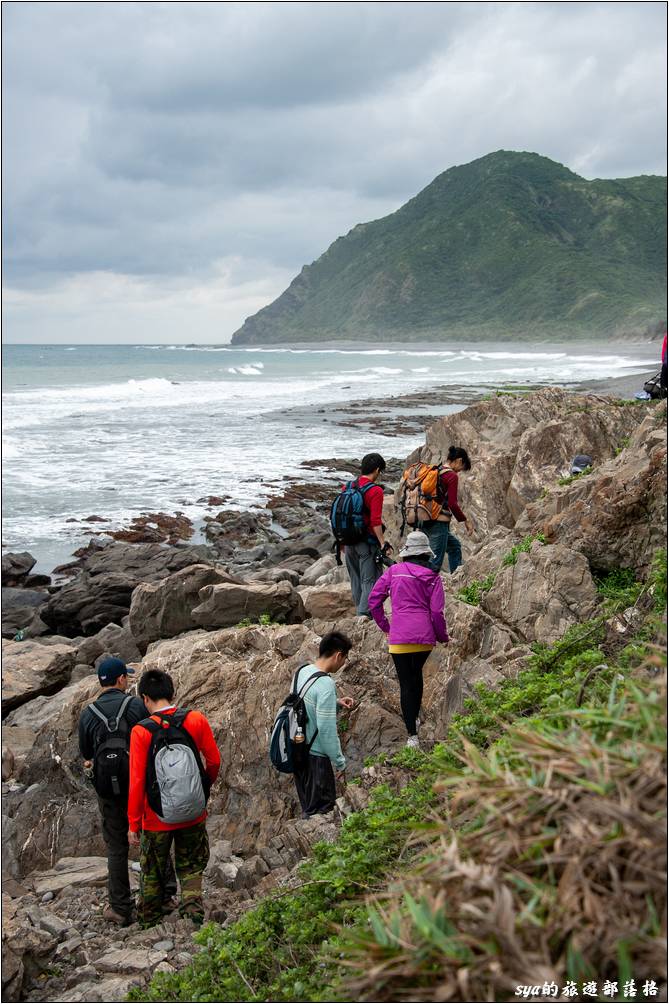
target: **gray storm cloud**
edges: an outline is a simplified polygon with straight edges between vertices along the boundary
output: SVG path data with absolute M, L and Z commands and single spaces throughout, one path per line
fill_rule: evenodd
M 532 150 L 550 156 L 590 178 L 665 172 L 665 5 L 661 3 L 388 3 L 4 4 L 3 72 L 5 334 L 8 340 L 226 340 L 244 318 L 277 295 L 299 268 L 355 224 L 391 212 L 443 170 L 500 148 Z

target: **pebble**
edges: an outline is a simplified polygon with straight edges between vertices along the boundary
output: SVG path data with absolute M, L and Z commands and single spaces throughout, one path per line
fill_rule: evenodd
M 152 946 L 152 949 L 158 951 L 163 951 L 168 952 L 174 950 L 174 941 L 167 939 L 159 941 Z
M 45 893 L 41 898 L 41 903 L 45 903 L 49 902 L 55 898 L 54 892 L 50 890 Z

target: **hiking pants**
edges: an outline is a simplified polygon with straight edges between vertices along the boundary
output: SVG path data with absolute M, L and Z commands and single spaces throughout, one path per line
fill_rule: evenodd
M 373 557 L 379 548 L 379 544 L 373 544 L 363 541 L 353 545 L 346 545 L 344 553 L 346 565 L 350 578 L 353 601 L 358 615 L 369 615 L 368 598 L 375 583 L 382 573 L 384 568 L 378 566 Z
M 451 523 L 436 520 L 424 522 L 421 526 L 422 531 L 428 536 L 430 546 L 436 555 L 430 562 L 430 566 L 434 571 L 440 572 L 445 556 L 448 555 L 449 570 L 452 574 L 462 563 L 462 552 L 460 542 L 450 529 Z
M 304 769 L 294 772 L 295 785 L 304 816 L 330 812 L 334 807 L 336 799 L 336 786 L 334 773 L 330 758 L 309 753 Z
M 140 846 L 140 859 L 141 869 L 138 905 L 138 919 L 141 927 L 148 928 L 162 920 L 162 904 L 167 899 L 166 886 L 169 881 L 170 859 L 170 848 L 174 842 L 176 871 L 181 889 L 180 915 L 200 923 L 205 918 L 202 897 L 202 875 L 209 859 L 209 846 L 205 820 L 190 827 L 164 831 L 142 831 Z
M 417 651 L 417 652 L 397 654 L 391 653 L 396 670 L 400 685 L 400 698 L 402 713 L 408 735 L 413 736 L 417 734 L 416 721 L 420 711 L 423 692 L 423 667 L 431 651 Z
M 113 910 L 125 917 L 130 916 L 134 908 L 134 900 L 131 893 L 128 866 L 128 827 L 127 802 L 97 797 L 102 819 L 102 833 L 107 849 L 108 871 L 108 885 L 109 903 Z

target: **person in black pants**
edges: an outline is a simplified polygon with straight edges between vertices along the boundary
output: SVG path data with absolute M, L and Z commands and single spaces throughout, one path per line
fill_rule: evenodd
M 448 643 L 448 633 L 444 613 L 444 592 L 440 574 L 431 567 L 431 561 L 434 557 L 427 535 L 421 531 L 413 531 L 408 534 L 405 546 L 399 553 L 401 561 L 387 569 L 375 585 L 369 597 L 369 609 L 377 625 L 388 635 L 389 649 L 399 679 L 401 709 L 408 736 L 406 745 L 411 748 L 418 748 L 419 715 L 423 693 L 423 667 L 436 642 Z M 392 624 L 388 621 L 384 609 L 384 601 L 390 596 L 392 606 Z
M 127 811 L 128 795 L 127 790 L 115 798 L 97 796 L 102 821 L 102 833 L 107 848 L 109 904 L 102 913 L 105 919 L 120 926 L 126 926 L 135 920 L 134 902 L 130 887 L 128 864 L 128 820 Z M 117 717 L 127 697 L 128 677 L 135 671 L 118 658 L 108 657 L 99 664 L 98 676 L 102 690 L 94 705 L 104 718 L 113 719 Z M 86 771 L 92 770 L 96 752 L 107 732 L 107 726 L 89 704 L 82 712 L 79 722 L 79 745 Z M 148 716 L 143 702 L 133 696 L 128 700 L 123 715 L 127 725 L 128 745 L 130 732 L 133 726 Z M 167 885 L 170 899 L 176 892 L 176 879 L 172 868 Z

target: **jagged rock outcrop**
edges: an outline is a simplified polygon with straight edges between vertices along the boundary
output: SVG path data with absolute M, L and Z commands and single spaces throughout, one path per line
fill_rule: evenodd
M 509 625 L 522 642 L 541 641 L 549 645 L 559 639 L 572 624 L 589 619 L 597 606 L 598 597 L 587 560 L 583 555 L 559 545 L 549 546 L 536 542 L 529 553 L 519 553 L 515 564 L 503 567 L 497 575 L 493 587 L 483 595 L 481 602 L 482 609 L 497 621 Z
M 467 448 L 472 461 L 472 470 L 461 477 L 463 508 L 475 521 L 478 531 L 473 541 L 480 542 L 497 524 L 513 527 L 525 506 L 537 500 L 546 486 L 554 484 L 560 476 L 568 474 L 571 459 L 579 452 L 592 456 L 595 469 L 611 458 L 644 419 L 646 410 L 631 403 L 612 403 L 611 398 L 574 394 L 559 388 L 547 388 L 526 396 L 502 395 L 470 406 L 458 413 L 438 420 L 427 431 L 425 445 L 409 458 L 435 462 L 445 459 L 449 446 L 458 445 Z M 469 551 L 469 541 L 463 540 Z
M 552 488 L 545 497 L 528 505 L 515 526 L 520 533 L 544 533 L 547 540 L 563 542 L 586 556 L 592 567 L 600 571 L 621 567 L 633 569 L 641 578 L 645 575 L 655 552 L 666 545 L 667 501 L 667 438 L 666 405 L 655 405 L 630 438 L 629 445 L 616 456 L 566 486 Z

